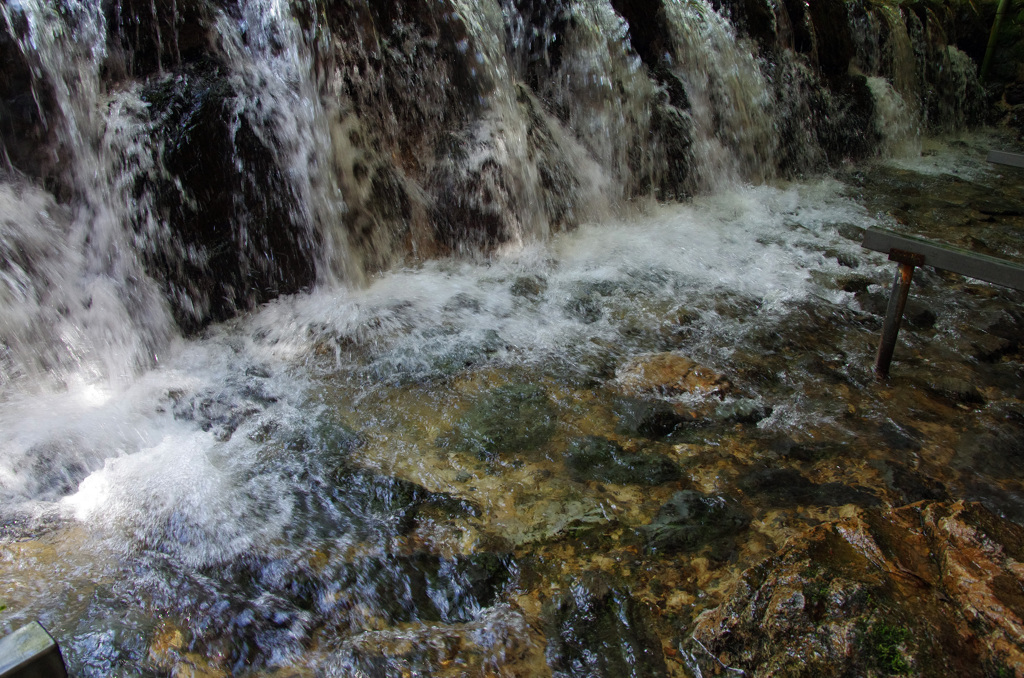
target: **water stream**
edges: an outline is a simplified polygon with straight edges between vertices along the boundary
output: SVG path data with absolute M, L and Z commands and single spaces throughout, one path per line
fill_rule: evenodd
M 821 172 L 841 142 L 803 117 L 811 110 L 854 115 L 796 51 L 768 54 L 705 1 L 667 2 L 665 35 L 675 42 L 657 81 L 614 2 L 562 2 L 545 14 L 529 3 L 453 1 L 426 20 L 413 9 L 358 3 L 359 31 L 392 12 L 376 43 L 314 2 L 174 3 L 168 19 L 152 8 L 157 38 L 152 71 L 112 77 L 111 14 L 97 3 L 8 1 L 2 5 L 10 42 L 29 64 L 32 100 L 65 170 L 33 179 L 7 137 L 0 194 L 0 630 L 38 618 L 58 640 L 75 676 L 692 675 L 686 630 L 745 570 L 807 528 L 863 507 L 966 498 L 1016 522 L 1024 521 L 1024 489 L 1018 471 L 1022 392 L 1021 295 L 942 273 L 920 270 L 890 384 L 878 384 L 870 370 L 892 273 L 889 261 L 858 246 L 865 227 L 907 230 L 1023 262 L 1020 174 L 984 163 L 984 150 L 1006 141 L 992 132 L 929 136 L 916 71 L 901 70 L 916 25 L 896 8 L 872 17 L 896 42 L 856 48 L 871 106 L 872 153 Z M 737 512 L 709 537 L 681 537 L 662 525 L 667 509 L 699 496 Z M 212 28 L 211 57 L 188 62 L 191 37 L 180 31 L 195 4 Z M 943 46 L 961 88 L 972 86 L 965 55 Z M 980 453 L 993 446 L 1006 452 L 997 462 Z

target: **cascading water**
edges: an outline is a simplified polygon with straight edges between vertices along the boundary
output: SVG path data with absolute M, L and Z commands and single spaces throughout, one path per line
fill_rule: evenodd
M 920 39 L 932 26 L 895 6 L 853 19 L 837 4 L 764 3 L 758 24 L 755 3 L 503 0 L 391 1 L 175 0 L 169 7 L 121 2 L 6 0 L 0 49 L 14 74 L 0 81 L 0 123 L 6 166 L 0 189 L 0 622 L 5 631 L 38 617 L 59 640 L 75 675 L 661 675 L 701 664 L 680 633 L 723 595 L 718 586 L 807 526 L 857 506 L 910 501 L 926 433 L 901 420 L 902 404 L 871 393 L 868 367 L 889 269 L 856 244 L 862 227 L 897 224 L 866 193 L 909 199 L 901 176 L 934 177 L 920 158 L 875 168 L 893 187 L 849 169 L 835 178 L 786 180 L 834 164 L 916 149 L 922 124 L 963 125 L 972 105 L 942 112 L 920 51 L 930 49 L 960 69 L 940 79 L 970 100 L 975 84 L 957 48 Z M 982 360 L 992 412 L 913 401 L 936 440 L 947 434 L 939 422 L 1005 432 L 1014 391 Z M 975 350 L 922 320 L 907 335 L 921 358 L 913 378 L 943 399 L 953 388 L 931 366 Z M 924 281 L 942 327 L 983 306 L 993 337 L 1013 334 L 1012 299 L 992 310 L 981 293 L 965 303 L 930 275 Z M 1024 511 L 1002 478 L 965 473 L 943 484 L 1016 517 Z M 708 533 L 671 523 L 672 511 L 725 511 L 727 527 Z M 842 59 L 807 36 L 829 26 L 861 27 Z M 1009 192 L 991 170 L 956 159 L 961 182 Z M 998 254 L 1020 256 L 1005 233 L 989 223 L 983 242 Z M 784 467 L 794 500 L 764 482 L 765 465 Z M 986 350 L 1010 365 L 1021 348 L 1012 338 Z M 967 214 L 998 210 L 973 193 L 955 205 Z M 878 452 L 900 435 L 893 457 Z M 666 363 L 681 373 L 652 377 Z
M 88 3 L 69 3 L 60 14 L 48 3 L 31 2 L 18 5 L 27 24 L 25 34 L 18 37 L 18 46 L 34 72 L 33 99 L 41 107 L 42 95 L 36 88 L 45 81 L 53 93 L 54 110 L 39 109 L 39 116 L 55 133 L 70 165 L 67 170 L 74 198 L 66 208 L 59 209 L 25 182 L 13 182 L 3 187 L 12 206 L 5 220 L 11 227 L 4 246 L 15 255 L 6 260 L 12 265 L 6 291 L 11 302 L 4 315 L 11 321 L 3 333 L 9 370 L 4 370 L 3 383 L 25 376 L 29 385 L 52 378 L 61 384 L 84 375 L 87 380 L 103 379 L 115 386 L 129 381 L 138 369 L 150 365 L 167 344 L 173 331 L 166 304 L 139 262 L 132 233 L 125 226 L 140 213 L 146 219 L 149 205 L 131 198 L 133 178 L 153 169 L 139 149 L 139 138 L 149 134 L 149 127 L 133 118 L 141 103 L 131 92 L 104 94 L 100 85 L 100 68 L 105 55 L 105 23 L 98 7 Z M 14 28 L 10 6 L 3 6 L 8 29 Z M 40 258 L 47 262 L 43 271 L 33 271 Z M 43 257 L 35 255 L 46 240 Z
M 666 3 L 666 15 L 679 48 L 673 70 L 683 83 L 693 121 L 694 164 L 698 171 L 697 188 L 702 191 L 718 188 L 720 182 L 750 181 L 761 182 L 773 176 L 777 165 L 779 124 L 773 95 L 757 62 L 753 46 L 738 38 L 732 25 L 705 1 Z

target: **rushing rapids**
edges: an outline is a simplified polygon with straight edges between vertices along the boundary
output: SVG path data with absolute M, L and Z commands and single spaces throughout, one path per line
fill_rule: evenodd
M 887 261 L 858 247 L 862 229 L 882 224 L 1020 261 L 1024 203 L 1019 175 L 982 163 L 985 147 L 1005 139 L 964 133 L 988 111 L 975 66 L 981 16 L 960 4 L 673 0 L 344 0 L 3 1 L 0 82 L 0 629 L 40 619 L 59 641 L 74 676 L 706 675 L 724 670 L 895 673 L 1001 675 L 1024 662 L 1020 594 L 1023 533 L 1021 295 L 935 272 L 919 272 L 890 385 L 876 384 L 869 368 L 892 274 Z M 951 543 L 986 572 L 972 579 L 956 557 L 925 565 Z

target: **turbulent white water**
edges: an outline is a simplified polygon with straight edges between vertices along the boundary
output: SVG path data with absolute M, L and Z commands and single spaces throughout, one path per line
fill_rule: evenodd
M 493 342 L 486 359 L 499 364 L 578 359 L 599 342 L 629 342 L 622 332 L 630 323 L 655 325 L 672 307 L 696 313 L 693 351 L 712 365 L 723 364 L 747 331 L 770 325 L 792 305 L 821 295 L 838 304 L 852 295 L 824 290 L 811 281 L 810 271 L 839 272 L 841 266 L 821 253 L 830 248 L 859 259 L 860 247 L 837 233 L 838 224 L 870 225 L 874 221 L 844 195 L 841 183 L 825 181 L 792 187 L 731 189 L 684 206 L 658 206 L 630 220 L 589 225 L 544 244 L 537 243 L 486 262 L 442 260 L 380 276 L 364 289 L 332 288 L 280 299 L 243 318 L 210 330 L 207 338 L 177 342 L 157 367 L 121 389 L 83 379 L 62 392 L 39 395 L 10 395 L 4 404 L 3 483 L 8 509 L 20 502 L 71 495 L 61 503 L 82 519 L 158 521 L 162 511 L 192 513 L 197 525 L 216 524 L 230 533 L 248 528 L 231 524 L 240 520 L 259 532 L 282 530 L 288 511 L 274 511 L 282 520 L 268 523 L 246 507 L 257 484 L 261 500 L 272 501 L 273 489 L 288 479 L 239 478 L 251 465 L 248 436 L 269 423 L 290 427 L 311 414 L 300 411 L 311 379 L 325 370 L 336 371 L 371 388 L 375 379 L 428 379 L 443 376 L 447 359 Z M 756 317 L 731 316 L 712 305 L 721 298 L 755 302 Z M 513 295 L 515 281 L 528 276 L 542 278 L 547 289 L 533 298 Z M 210 540 L 212 549 L 230 548 L 233 539 Z M 61 466 L 71 476 L 51 489 Z M 235 412 L 237 433 L 221 429 Z M 346 362 L 353 346 L 360 356 L 357 363 Z M 194 407 L 213 412 L 206 420 Z

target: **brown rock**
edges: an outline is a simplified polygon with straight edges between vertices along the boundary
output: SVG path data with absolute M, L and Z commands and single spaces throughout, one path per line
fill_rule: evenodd
M 724 377 L 684 356 L 671 353 L 659 353 L 639 356 L 627 361 L 617 372 L 617 379 L 622 391 L 633 395 L 654 394 L 669 396 L 686 393 L 723 395 L 731 389 L 731 385 Z
M 901 674 L 977 676 L 1020 675 L 1024 662 L 1024 528 L 994 515 L 978 504 L 922 502 L 893 510 L 864 510 L 852 517 L 818 526 L 792 541 L 776 555 L 745 573 L 729 601 L 697 618 L 691 641 L 692 658 L 713 674 L 727 664 L 752 676 Z

